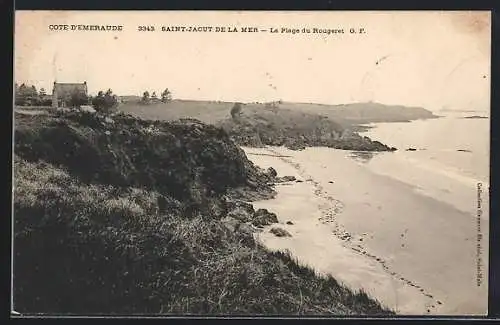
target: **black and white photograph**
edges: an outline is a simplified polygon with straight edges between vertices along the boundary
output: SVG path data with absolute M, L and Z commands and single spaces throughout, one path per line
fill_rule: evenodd
M 491 11 L 39 11 L 16 10 L 14 16 L 14 63 L 12 185 L 12 292 L 11 317 L 52 316 L 174 316 L 310 317 L 487 316 L 488 312 L 490 147 Z

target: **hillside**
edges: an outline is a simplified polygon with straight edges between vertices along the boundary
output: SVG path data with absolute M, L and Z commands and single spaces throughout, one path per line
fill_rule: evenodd
M 255 211 L 248 200 L 274 197 L 273 184 L 280 181 L 273 170 L 265 171 L 252 164 L 223 130 L 192 119 L 168 122 L 143 120 L 123 114 L 107 117 L 85 112 L 60 112 L 43 115 L 15 115 L 14 198 L 14 302 L 16 311 L 21 313 L 68 314 L 236 314 L 327 315 L 394 314 L 362 292 L 353 292 L 330 277 L 319 276 L 309 268 L 299 265 L 287 254 L 269 252 L 254 240 L 253 232 L 267 230 L 266 226 L 279 222 L 275 214 L 264 209 Z
M 391 151 L 396 150 L 377 141 L 373 141 L 366 137 L 360 136 L 333 120 L 321 115 L 301 112 L 283 108 L 258 109 L 251 105 L 244 105 L 241 114 L 236 118 L 228 118 L 216 124 L 225 130 L 235 142 L 243 146 L 260 147 L 265 145 L 276 146 L 284 146 L 290 149 L 302 149 L 313 146 L 322 146 L 345 150 L 366 151 Z
M 365 116 L 371 116 L 373 121 L 377 113 L 364 114 L 360 108 L 353 108 L 353 113 L 345 108 L 334 108 L 328 106 L 313 104 L 294 104 L 290 103 L 272 104 L 249 103 L 243 105 L 243 117 L 236 121 L 231 118 L 230 111 L 234 104 L 225 102 L 212 102 L 176 100 L 169 103 L 156 103 L 145 105 L 132 101 L 126 102 L 120 106 L 120 110 L 142 118 L 165 120 L 174 120 L 187 117 L 198 119 L 206 123 L 222 127 L 239 145 L 253 146 L 272 145 L 279 146 L 283 145 L 293 149 L 300 149 L 309 146 L 325 146 L 340 149 L 363 151 L 391 151 L 396 149 L 385 146 L 377 141 L 372 141 L 368 138 L 359 136 L 356 132 L 360 127 L 357 123 L 368 123 Z M 395 120 L 396 112 L 391 116 Z M 342 113 L 337 115 L 336 110 Z M 412 116 L 417 117 L 416 113 Z
M 283 103 L 279 107 L 291 109 L 299 109 L 308 112 L 313 112 L 324 115 L 345 125 L 350 125 L 385 122 L 405 122 L 417 119 L 426 119 L 439 117 L 431 112 L 421 107 L 413 107 L 398 105 L 387 105 L 374 102 L 358 103 L 336 105 L 308 104 L 298 103 Z
M 347 128 L 355 128 L 360 124 L 364 124 L 380 122 L 404 122 L 417 119 L 425 119 L 438 117 L 431 112 L 421 107 L 410 107 L 399 105 L 386 105 L 372 102 L 335 105 L 281 102 L 282 103 L 246 103 L 245 107 L 247 111 L 264 112 L 275 109 L 283 109 L 294 112 L 314 114 L 328 117 L 335 122 Z M 207 123 L 215 123 L 230 117 L 229 112 L 234 103 L 230 102 L 201 101 L 187 100 L 175 100 L 166 104 L 161 103 L 149 105 L 138 104 L 139 98 L 127 96 L 126 102 L 121 106 L 120 110 L 145 118 L 167 120 L 176 119 L 184 117 L 195 118 Z

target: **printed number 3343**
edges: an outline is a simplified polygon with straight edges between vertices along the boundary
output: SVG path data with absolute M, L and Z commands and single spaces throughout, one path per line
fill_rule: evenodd
M 138 31 L 155 31 L 155 30 L 154 26 L 138 26 Z

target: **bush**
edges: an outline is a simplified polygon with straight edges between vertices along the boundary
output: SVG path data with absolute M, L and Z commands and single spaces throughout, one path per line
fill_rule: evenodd
M 18 155 L 30 161 L 43 160 L 67 167 L 74 174 L 86 182 L 96 182 L 124 187 L 130 186 L 141 187 L 157 190 L 180 199 L 190 199 L 199 203 L 199 196 L 210 196 L 223 194 L 230 187 L 246 186 L 249 173 L 257 174 L 258 170 L 250 163 L 241 149 L 237 147 L 221 129 L 192 121 L 165 122 L 140 120 L 133 117 L 119 114 L 110 119 L 96 114 L 84 112 L 60 113 L 59 118 L 50 117 L 40 118 L 34 126 L 31 119 L 19 116 L 15 132 L 15 150 Z
M 89 102 L 89 97 L 85 94 L 87 93 L 80 92 L 82 91 L 75 90 L 71 95 L 69 103 L 71 107 L 77 107 L 77 108 L 83 105 L 87 105 Z
M 240 103 L 235 103 L 230 112 L 231 116 L 233 119 L 237 119 L 241 114 L 242 110 L 242 104 Z
M 97 112 L 108 114 L 112 112 L 115 112 L 118 105 L 118 100 L 117 96 L 112 93 L 111 89 L 108 89 L 105 94 L 103 91 L 99 91 L 98 95 L 91 100 L 92 104 L 92 105 Z

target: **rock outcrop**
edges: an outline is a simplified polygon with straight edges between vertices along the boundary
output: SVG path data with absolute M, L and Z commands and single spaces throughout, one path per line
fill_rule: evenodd
M 397 149 L 386 146 L 378 141 L 373 141 L 367 137 L 363 137 L 354 132 L 344 132 L 341 126 L 326 118 L 306 119 L 300 123 L 293 121 L 288 121 L 285 116 L 280 123 L 271 122 L 260 118 L 242 116 L 236 120 L 232 119 L 225 120 L 219 124 L 237 144 L 244 146 L 256 147 L 271 146 L 284 146 L 292 150 L 302 150 L 307 147 L 316 146 L 322 146 L 346 150 L 369 151 L 393 151 Z

